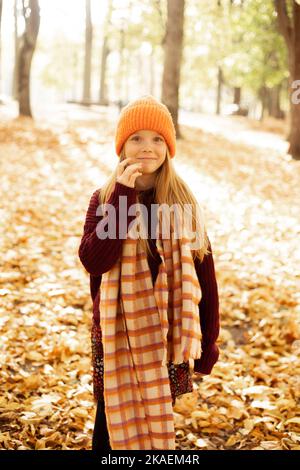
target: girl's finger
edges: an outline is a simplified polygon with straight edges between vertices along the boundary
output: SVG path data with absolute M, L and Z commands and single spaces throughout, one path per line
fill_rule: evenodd
M 125 158 L 124 160 L 120 161 L 119 166 L 123 167 L 124 166 L 130 162 L 131 161 L 133 161 L 133 158 L 129 157 Z
M 142 164 L 140 163 L 137 163 L 130 165 L 123 171 L 126 171 L 128 173 L 133 173 L 138 170 L 142 168 Z
M 129 157 L 125 159 L 120 162 L 119 163 L 117 167 L 117 174 L 119 177 L 123 173 L 127 166 L 125 165 L 129 165 L 130 160 L 133 160 Z

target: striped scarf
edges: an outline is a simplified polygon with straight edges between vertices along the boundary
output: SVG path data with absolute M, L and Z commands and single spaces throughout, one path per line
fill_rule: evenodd
M 175 435 L 174 420 L 167 363 L 169 360 L 177 364 L 201 357 L 201 332 L 199 316 L 199 304 L 202 294 L 195 269 L 188 238 L 183 231 L 181 238 L 175 238 L 172 227 L 169 239 L 162 238 L 162 223 L 159 217 L 157 241 L 157 249 L 162 260 L 154 286 L 146 255 L 141 246 L 139 240 L 132 237 L 132 227 L 122 245 L 122 253 L 116 264 L 107 272 L 103 274 L 100 289 L 100 322 L 102 333 L 104 368 L 104 391 L 105 411 L 111 448 L 117 450 L 166 449 L 175 449 Z

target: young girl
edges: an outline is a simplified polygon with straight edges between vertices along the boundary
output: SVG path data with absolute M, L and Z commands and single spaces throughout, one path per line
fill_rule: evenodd
M 115 146 L 119 161 L 115 171 L 103 187 L 94 191 L 89 204 L 79 251 L 80 260 L 90 275 L 90 287 L 93 304 L 93 322 L 91 330 L 94 392 L 97 408 L 93 439 L 93 450 L 127 449 L 175 449 L 175 436 L 173 408 L 177 396 L 193 391 L 192 374 L 209 374 L 220 356 L 216 343 L 219 333 L 219 298 L 211 246 L 197 202 L 188 186 L 176 172 L 172 164 L 176 149 L 175 129 L 169 109 L 150 95 L 146 95 L 124 107 L 120 114 L 115 136 Z M 169 225 L 169 235 L 164 231 L 167 214 L 158 210 L 175 205 L 183 210 L 187 205 L 192 208 L 190 213 L 197 244 L 191 243 L 192 238 L 185 229 L 175 236 L 174 216 Z M 179 227 L 184 219 L 179 215 Z

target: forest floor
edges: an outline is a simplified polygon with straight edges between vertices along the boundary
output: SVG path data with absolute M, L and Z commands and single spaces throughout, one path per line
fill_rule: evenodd
M 300 163 L 287 156 L 284 124 L 273 122 L 258 123 L 241 117 L 192 116 L 182 112 L 182 139 L 178 140 L 174 167 L 190 186 L 204 209 L 213 252 L 220 299 L 221 332 L 218 341 L 220 357 L 211 374 L 198 381 L 194 375 L 194 392 L 178 397 L 174 410 L 178 449 L 221 450 L 300 449 L 300 363 L 300 250 L 299 246 L 300 226 L 299 194 L 300 180 Z M 90 449 L 96 407 L 92 395 L 91 357 L 90 346 L 91 304 L 88 276 L 78 258 L 78 250 L 88 203 L 93 191 L 101 186 L 118 162 L 114 149 L 114 131 L 118 110 L 101 107 L 89 110 L 73 105 L 63 105 L 38 114 L 36 120 L 14 118 L 11 109 L 0 108 L 0 189 L 1 247 L 0 298 L 1 363 L 0 446 L 4 449 Z

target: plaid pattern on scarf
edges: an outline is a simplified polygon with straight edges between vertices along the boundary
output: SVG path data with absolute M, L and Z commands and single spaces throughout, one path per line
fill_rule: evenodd
M 171 392 L 167 365 L 168 359 L 177 364 L 201 357 L 201 332 L 198 306 L 202 295 L 194 265 L 188 239 L 185 234 L 180 238 L 175 238 L 172 231 L 170 239 L 164 239 L 161 234 L 161 222 L 159 221 L 159 235 L 157 239 L 157 248 L 162 260 L 154 287 L 146 255 L 137 239 L 131 238 L 131 230 L 122 245 L 122 254 L 112 269 L 102 275 L 100 298 L 100 321 L 102 333 L 104 366 L 104 390 L 105 410 L 110 440 L 111 448 L 119 450 L 164 449 L 175 449 L 175 434 Z

